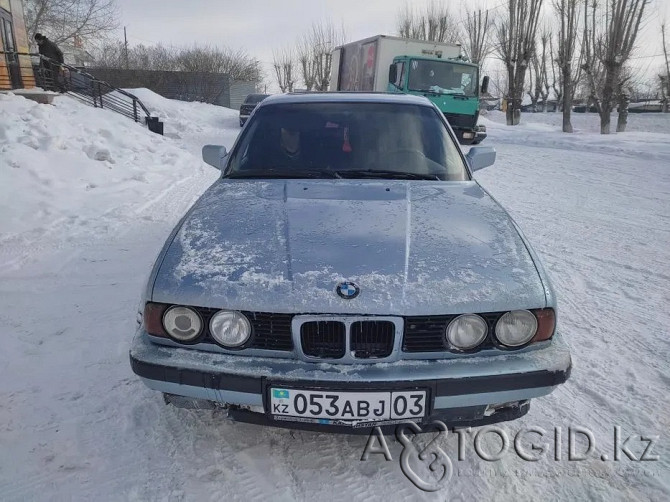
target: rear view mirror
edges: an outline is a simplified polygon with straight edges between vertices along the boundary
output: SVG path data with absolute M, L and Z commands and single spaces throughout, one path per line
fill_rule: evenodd
M 482 80 L 481 89 L 481 94 L 486 94 L 488 91 L 489 80 L 489 76 L 484 76 Z
M 205 162 L 210 165 L 222 171 L 223 165 L 223 161 L 227 154 L 226 148 L 224 146 L 216 145 L 205 145 L 202 149 L 202 157 Z
M 479 170 L 494 164 L 496 157 L 496 150 L 492 147 L 483 147 L 477 146 L 475 147 L 471 147 L 469 152 L 467 153 L 466 158 L 467 159 L 472 172 Z
M 391 64 L 389 68 L 389 83 L 394 84 L 395 84 L 397 77 L 397 67 L 395 64 Z

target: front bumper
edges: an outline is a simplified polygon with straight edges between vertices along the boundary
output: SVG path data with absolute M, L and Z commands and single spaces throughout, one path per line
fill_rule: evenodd
M 475 126 L 475 129 L 469 128 L 460 129 L 458 128 L 454 128 L 454 131 L 460 144 L 465 145 L 479 144 L 487 137 L 486 126 Z M 468 136 L 467 138 L 464 136 Z
M 346 365 L 304 362 L 299 360 L 262 357 L 249 357 L 162 346 L 152 343 L 141 328 L 134 338 L 130 353 L 130 361 L 133 370 L 149 388 L 168 394 L 219 403 L 228 407 L 230 416 L 237 420 L 283 427 L 295 427 L 321 430 L 355 432 L 349 427 L 277 421 L 266 410 L 270 384 L 304 389 L 361 390 L 373 391 L 378 390 L 427 389 L 430 410 L 423 423 L 441 420 L 450 426 L 480 425 L 517 418 L 528 411 L 528 400 L 549 394 L 558 385 L 566 381 L 571 370 L 571 358 L 567 347 L 557 334 L 551 342 L 540 342 L 537 347 L 522 353 L 507 353 L 500 356 L 486 357 L 470 356 L 454 359 L 424 360 L 405 360 L 389 363 Z M 491 406 L 513 403 L 496 409 Z

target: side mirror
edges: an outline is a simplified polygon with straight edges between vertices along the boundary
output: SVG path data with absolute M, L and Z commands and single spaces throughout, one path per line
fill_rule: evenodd
M 470 168 L 472 172 L 479 170 L 492 165 L 495 163 L 496 155 L 496 150 L 492 147 L 484 147 L 477 146 L 469 148 L 471 149 L 466 155 Z
M 481 94 L 486 94 L 488 91 L 489 80 L 489 76 L 484 76 L 482 80 L 481 89 L 480 95 Z
M 397 77 L 397 67 L 395 64 L 391 64 L 389 68 L 389 78 L 388 80 L 390 84 L 395 84 Z
M 224 146 L 216 145 L 205 145 L 202 149 L 202 157 L 205 162 L 210 165 L 222 171 L 223 165 L 223 161 L 227 154 L 226 148 Z

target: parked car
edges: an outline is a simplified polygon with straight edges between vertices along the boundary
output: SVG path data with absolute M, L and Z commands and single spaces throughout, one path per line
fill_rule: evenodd
M 569 377 L 572 357 L 557 328 L 556 296 L 538 258 L 511 217 L 472 177 L 472 172 L 495 162 L 493 147 L 474 147 L 464 156 L 443 114 L 426 98 L 407 95 L 339 93 L 273 95 L 262 102 L 230 150 L 210 145 L 203 147 L 203 159 L 223 172 L 172 231 L 157 259 L 147 285 L 140 324 L 130 350 L 131 367 L 149 388 L 163 392 L 166 402 L 183 407 L 222 407 L 232 419 L 268 425 L 354 432 L 408 421 L 424 423 L 439 419 L 451 426 L 477 425 L 513 419 L 528 413 L 530 399 L 546 395 Z
M 243 103 L 240 107 L 239 119 L 240 123 L 240 127 L 244 126 L 249 117 L 257 105 L 267 97 L 270 96 L 267 94 L 248 94 Z

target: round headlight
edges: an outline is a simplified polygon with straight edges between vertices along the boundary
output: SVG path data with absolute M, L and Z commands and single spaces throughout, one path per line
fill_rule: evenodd
M 249 320 L 241 313 L 234 311 L 227 311 L 223 310 L 218 312 L 211 318 L 209 326 L 211 336 L 220 344 L 228 348 L 234 348 L 242 346 L 248 340 L 251 335 L 251 326 Z
M 163 316 L 163 326 L 170 337 L 179 342 L 190 342 L 194 340 L 201 334 L 203 326 L 202 320 L 198 313 L 191 308 L 178 306 L 175 306 L 168 309 Z
M 495 334 L 497 338 L 502 344 L 512 347 L 517 347 L 527 343 L 533 338 L 536 333 L 538 324 L 537 319 L 530 311 L 524 310 L 506 312 L 498 321 L 495 328 Z
M 487 324 L 480 316 L 473 314 L 465 314 L 457 317 L 450 322 L 447 328 L 446 335 L 448 343 L 455 348 L 461 350 L 467 350 L 472 349 L 479 345 L 485 339 L 487 332 Z

